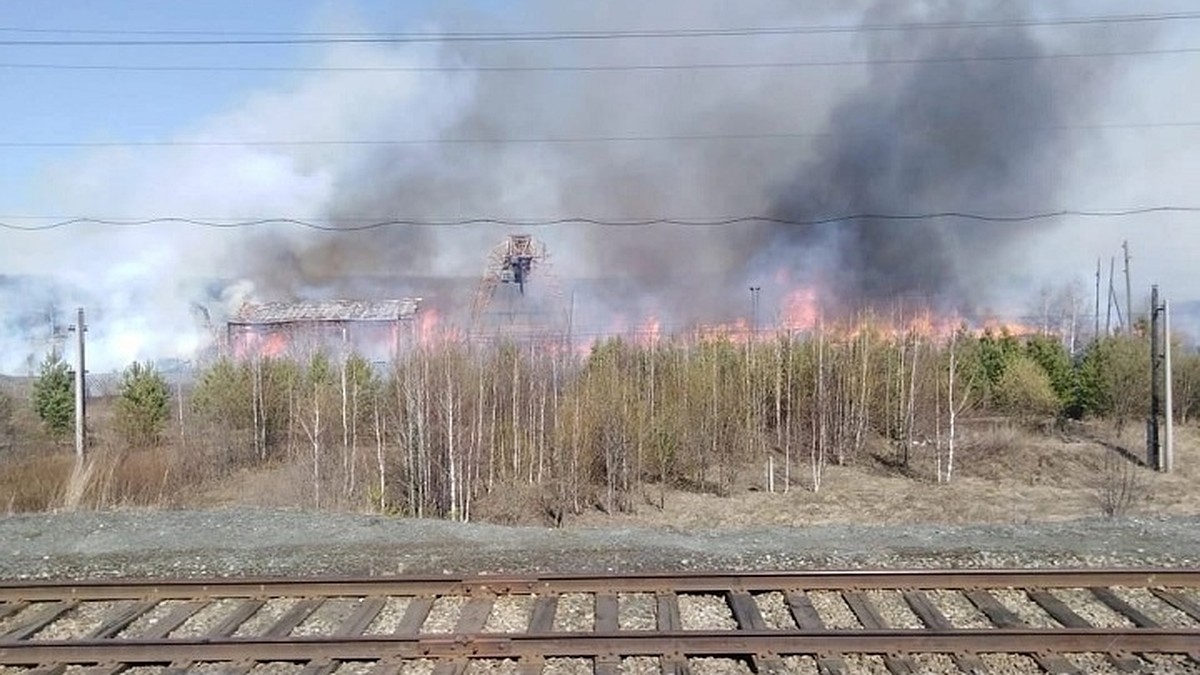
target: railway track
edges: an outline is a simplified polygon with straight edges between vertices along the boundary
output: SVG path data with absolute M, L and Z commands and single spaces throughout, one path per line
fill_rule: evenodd
M 1012 570 L 792 572 L 788 573 L 585 575 L 292 579 L 174 580 L 0 583 L 0 673 L 15 672 L 190 672 L 415 673 L 449 675 L 497 670 L 522 675 L 629 674 L 803 673 L 1200 672 L 1200 570 L 1141 569 L 1137 570 Z

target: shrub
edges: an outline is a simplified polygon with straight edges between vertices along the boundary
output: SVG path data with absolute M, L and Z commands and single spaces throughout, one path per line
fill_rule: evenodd
M 999 379 L 993 393 L 997 407 L 1004 411 L 1019 417 L 1024 417 L 1055 414 L 1059 410 L 1060 402 L 1052 386 L 1049 375 L 1036 363 L 1028 357 L 1020 356 L 1013 359 Z
M 1139 472 L 1140 468 L 1131 461 L 1112 452 L 1106 452 L 1100 475 L 1096 479 L 1094 490 L 1095 499 L 1103 515 L 1109 518 L 1118 518 L 1126 515 L 1147 499 L 1147 487 Z

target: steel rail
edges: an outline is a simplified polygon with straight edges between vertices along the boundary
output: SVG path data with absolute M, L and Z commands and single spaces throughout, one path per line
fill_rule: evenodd
M 978 569 L 884 571 L 872 570 L 661 574 L 657 573 L 502 576 L 498 575 L 459 576 L 174 579 L 0 582 L 0 601 L 25 602 L 69 599 L 79 601 L 146 599 L 183 599 L 283 597 L 358 597 L 388 595 L 458 595 L 540 593 L 620 593 L 670 591 L 682 593 L 764 592 L 785 589 L 823 590 L 926 589 L 966 590 L 1010 588 L 1155 587 L 1200 588 L 1200 569 L 1121 568 L 1113 569 Z
M 479 634 L 436 637 L 361 636 L 357 637 L 259 638 L 123 640 L 20 641 L 0 643 L 0 665 L 116 663 L 149 665 L 181 661 L 340 661 L 429 658 L 448 659 L 494 659 L 536 655 L 546 658 L 595 658 L 673 654 L 684 656 L 742 657 L 766 653 L 781 655 L 847 653 L 874 654 L 961 653 L 1013 653 L 1128 652 L 1189 653 L 1200 643 L 1200 629 L 1020 629 L 892 630 L 776 631 L 710 631 L 628 632 L 591 634 L 548 633 L 534 634 Z

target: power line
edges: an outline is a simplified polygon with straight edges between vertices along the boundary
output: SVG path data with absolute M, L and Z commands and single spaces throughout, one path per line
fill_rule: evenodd
M 943 64 L 985 62 L 1032 62 L 1061 60 L 1195 54 L 1200 53 L 1200 46 L 1173 48 L 1115 50 L 1091 52 L 1059 52 L 1038 54 L 950 56 L 900 58 L 812 60 L 806 61 L 673 63 L 562 65 L 528 66 L 486 65 L 372 66 L 225 66 L 149 65 L 7 62 L 0 63 L 2 69 L 139 72 L 368 72 L 391 73 L 452 72 L 475 73 L 519 73 L 648 72 L 710 70 L 738 70 L 816 68 L 885 65 Z
M 585 136 L 562 137 L 456 138 L 393 139 L 218 140 L 206 141 L 173 140 L 159 141 L 0 141 L 0 147 L 11 148 L 100 148 L 211 147 L 278 147 L 443 145 L 570 144 L 667 142 L 692 142 L 738 140 L 800 140 L 830 136 L 829 132 L 779 132 L 775 133 L 718 133 L 696 134 Z M 1193 128 L 1200 127 L 1200 121 L 1174 121 L 1170 122 L 1113 123 L 1035 127 L 1051 130 L 1128 130 Z
M 1200 12 L 1178 12 L 1082 16 L 1039 19 L 1008 19 L 949 22 L 918 22 L 736 27 L 722 28 L 682 28 L 603 30 L 565 30 L 490 32 L 338 32 L 155 30 L 117 30 L 60 28 L 0 27 L 2 33 L 134 36 L 215 36 L 202 39 L 170 39 L 82 40 L 2 40 L 0 46 L 197 46 L 351 44 L 447 42 L 527 42 L 638 39 L 660 39 L 829 34 L 931 30 L 945 30 L 1160 23 L 1200 19 Z
M 153 225 L 181 225 L 230 230 L 252 228 L 269 225 L 288 225 L 319 231 L 341 233 L 359 232 L 399 227 L 455 227 L 478 226 L 533 227 L 538 228 L 571 225 L 622 227 L 670 226 L 707 228 L 759 224 L 768 224 L 792 226 L 816 226 L 841 222 L 865 220 L 899 222 L 942 220 L 950 219 L 990 223 L 1017 223 L 1071 217 L 1094 219 L 1103 218 L 1118 218 L 1156 213 L 1200 213 L 1200 206 L 1163 205 L 1110 210 L 1084 210 L 1066 209 L 1014 215 L 998 215 L 956 211 L 917 213 L 879 213 L 867 212 L 810 219 L 793 219 L 764 215 L 699 218 L 674 218 L 662 217 L 607 219 L 580 217 L 521 219 L 486 217 L 453 219 L 361 218 L 339 218 L 332 220 L 303 219 L 286 217 L 243 219 L 210 219 L 175 217 L 158 217 L 135 219 L 80 217 L 60 218 L 52 216 L 4 216 L 9 219 L 44 219 L 55 218 L 54 222 L 37 225 L 21 225 L 0 220 L 0 228 L 19 231 L 38 232 L 84 225 L 96 225 L 108 227 L 143 227 Z

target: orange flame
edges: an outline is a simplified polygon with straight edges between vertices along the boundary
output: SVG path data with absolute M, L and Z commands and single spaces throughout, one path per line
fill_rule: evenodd
M 430 347 L 461 341 L 465 339 L 465 333 L 462 329 L 447 322 L 439 311 L 432 307 L 422 307 L 417 314 L 416 325 L 416 336 L 419 346 Z
M 819 324 L 821 315 L 817 292 L 814 287 L 800 287 L 789 291 L 785 296 L 782 305 L 779 325 L 780 329 L 791 331 L 802 331 L 814 329 Z

